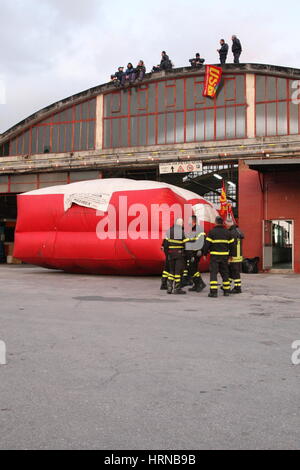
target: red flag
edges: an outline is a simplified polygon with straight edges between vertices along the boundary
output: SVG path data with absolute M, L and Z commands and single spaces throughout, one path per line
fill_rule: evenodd
M 214 98 L 216 95 L 219 86 L 221 81 L 223 71 L 222 68 L 214 66 L 208 65 L 206 65 L 205 74 L 204 88 L 203 92 L 203 96 L 206 97 Z
M 227 200 L 227 196 L 225 184 L 224 180 L 223 179 L 222 193 L 221 191 L 220 200 L 220 216 L 223 218 L 224 222 L 237 224 L 236 223 L 235 218 L 233 213 L 232 204 Z

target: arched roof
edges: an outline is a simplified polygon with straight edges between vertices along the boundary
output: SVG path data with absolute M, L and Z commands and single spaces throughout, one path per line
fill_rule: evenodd
M 105 84 L 94 87 L 58 101 L 34 113 L 9 129 L 0 135 L 0 144 L 4 143 L 29 127 L 48 117 L 51 114 L 62 111 L 70 106 L 111 91 L 115 90 L 114 86 L 110 82 Z M 280 77 L 293 78 L 300 81 L 300 69 L 264 64 L 227 64 L 223 67 L 224 73 L 250 73 L 270 75 L 275 75 Z M 161 72 L 153 74 L 150 73 L 145 76 L 145 83 L 168 77 L 172 78 L 187 75 L 197 75 L 204 72 L 205 68 L 195 70 L 190 67 L 180 67 L 168 72 Z

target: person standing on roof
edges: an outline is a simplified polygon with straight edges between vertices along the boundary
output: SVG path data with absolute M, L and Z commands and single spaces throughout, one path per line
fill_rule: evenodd
M 232 38 L 232 42 L 233 42 L 232 46 L 232 50 L 234 58 L 234 62 L 235 64 L 239 64 L 240 62 L 239 63 L 240 56 L 242 52 L 242 48 L 240 40 L 236 37 L 238 36 L 233 35 Z
M 226 62 L 229 49 L 229 47 L 227 43 L 226 43 L 224 39 L 221 39 L 220 42 L 221 48 L 219 49 L 218 50 L 220 58 L 220 61 L 221 65 L 224 65 Z

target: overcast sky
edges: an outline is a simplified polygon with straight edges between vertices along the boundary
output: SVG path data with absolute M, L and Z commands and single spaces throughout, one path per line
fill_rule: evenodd
M 0 61 L 0 102 L 1 98 L 1 82 L 6 86 L 6 104 L 0 104 L 0 133 L 4 131 L 32 113 L 60 99 L 108 81 L 110 75 L 120 65 L 126 65 L 129 60 L 135 64 L 143 58 L 149 70 L 159 62 L 161 50 L 166 49 L 176 67 L 185 65 L 193 54 L 199 51 L 208 63 L 216 63 L 218 59 L 216 51 L 219 39 L 223 37 L 229 42 L 232 34 L 238 35 L 243 45 L 242 62 L 264 63 L 289 66 L 300 68 L 300 46 L 298 37 L 300 5 L 299 1 L 265 0 L 240 1 L 235 0 L 148 0 L 0 0 L 0 42 L 1 46 Z

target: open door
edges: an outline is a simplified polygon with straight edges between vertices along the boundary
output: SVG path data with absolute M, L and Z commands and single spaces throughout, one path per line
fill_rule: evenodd
M 263 257 L 263 267 L 267 270 L 293 270 L 294 242 L 294 223 L 290 220 L 274 220 L 270 221 L 264 221 L 264 234 Z
M 273 253 L 272 232 L 272 221 L 267 220 L 267 221 L 262 222 L 264 223 L 264 228 L 263 233 L 264 237 L 263 244 L 263 269 L 266 270 L 271 269 L 273 264 Z

